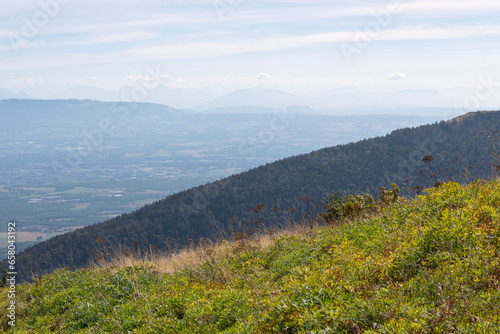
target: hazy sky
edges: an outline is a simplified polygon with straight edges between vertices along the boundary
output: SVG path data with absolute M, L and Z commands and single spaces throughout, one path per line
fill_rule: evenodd
M 476 85 L 479 77 L 492 76 L 500 81 L 500 1 L 487 0 L 331 1 L 311 0 L 163 0 L 121 1 L 109 0 L 27 0 L 22 2 L 3 1 L 0 17 L 0 87 L 19 88 L 33 85 L 46 86 L 72 84 L 114 89 L 129 83 L 136 83 L 151 77 L 148 73 L 154 68 L 156 79 L 171 87 L 188 88 L 211 87 L 226 90 L 248 87 L 265 87 L 300 92 L 350 86 L 357 86 L 366 90 L 391 90 L 411 88 L 440 88 Z

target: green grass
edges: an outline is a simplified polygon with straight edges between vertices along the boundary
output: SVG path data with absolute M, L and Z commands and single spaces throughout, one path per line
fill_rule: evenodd
M 78 203 L 80 204 L 75 204 L 74 207 L 71 208 L 71 210 L 83 210 L 88 208 L 91 204 L 89 203 Z
M 69 194 L 79 194 L 92 193 L 96 191 L 97 190 L 89 188 L 83 187 L 76 187 L 72 189 L 68 189 L 64 191 L 64 193 Z
M 248 239 L 201 246 L 171 259 L 157 257 L 133 258 L 122 255 L 106 266 L 74 272 L 61 269 L 32 283 L 17 286 L 17 333 L 339 333 L 500 333 L 500 182 L 478 181 L 467 186 L 451 183 L 431 189 L 413 201 L 403 199 L 363 218 L 354 219 L 316 228 L 298 227 L 270 237 L 254 236 Z M 6 309 L 8 300 L 5 289 L 0 300 L 0 329 L 13 333 L 7 324 Z
M 56 190 L 56 188 L 52 187 L 31 187 L 29 188 L 23 188 L 21 189 L 32 191 L 48 193 L 54 193 Z

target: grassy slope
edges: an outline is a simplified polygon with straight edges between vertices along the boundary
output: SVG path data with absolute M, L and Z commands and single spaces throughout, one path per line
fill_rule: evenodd
M 478 181 L 467 186 L 449 182 L 437 189 L 429 189 L 426 194 L 410 202 L 404 199 L 373 216 L 335 226 L 321 227 L 311 230 L 304 227 L 300 233 L 259 239 L 229 243 L 192 251 L 191 257 L 198 257 L 198 264 L 182 269 L 159 262 L 141 265 L 97 268 L 73 272 L 63 270 L 44 276 L 35 283 L 18 285 L 18 321 L 15 333 L 71 333 L 118 332 L 151 333 L 343 333 L 477 333 L 500 333 L 500 181 Z M 0 313 L 3 329 L 7 329 L 5 289 L 0 296 Z

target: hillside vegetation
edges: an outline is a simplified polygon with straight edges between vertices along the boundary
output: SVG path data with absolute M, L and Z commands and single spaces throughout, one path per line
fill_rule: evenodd
M 413 195 L 441 180 L 465 181 L 478 178 L 487 178 L 496 175 L 495 167 L 500 163 L 497 149 L 500 124 L 500 111 L 490 112 L 478 112 L 446 122 L 398 130 L 384 136 L 345 145 L 330 147 L 310 153 L 285 159 L 210 183 L 175 194 L 131 213 L 54 238 L 36 245 L 20 253 L 18 257 L 19 280 L 29 280 L 34 274 L 43 274 L 60 267 L 79 268 L 89 265 L 97 258 L 112 255 L 118 245 L 141 249 L 157 248 L 162 250 L 183 248 L 204 238 L 211 238 L 218 233 L 229 233 L 232 224 L 248 229 L 257 221 L 269 228 L 285 225 L 287 221 L 299 219 L 305 215 L 311 217 L 320 213 L 324 198 L 337 191 L 344 195 L 368 192 L 377 197 L 381 187 L 395 182 L 404 194 Z M 421 162 L 424 156 L 433 156 L 432 160 Z M 256 206 L 261 206 L 260 212 L 252 212 Z M 7 267 L 5 260 L 0 267 Z
M 428 190 L 412 200 L 395 196 L 389 201 L 373 202 L 366 197 L 350 198 L 352 203 L 369 203 L 368 207 L 343 203 L 339 208 L 355 208 L 345 211 L 335 209 L 335 197 L 330 198 L 329 224 L 321 226 L 301 225 L 280 233 L 270 231 L 266 236 L 256 234 L 239 236 L 232 241 L 200 246 L 171 259 L 152 256 L 148 259 L 137 259 L 134 266 L 110 265 L 77 271 L 59 270 L 36 279 L 34 283 L 18 285 L 16 333 L 239 333 L 500 333 L 500 181 L 479 180 L 464 186 L 452 181 Z M 1 329 L 11 333 L 6 315 L 6 292 L 4 288 L 0 301 Z M 114 262 L 133 260 L 123 256 Z M 398 191 L 386 191 L 394 196 Z M 338 212 L 352 213 L 336 216 Z M 192 261 L 190 266 L 183 259 Z

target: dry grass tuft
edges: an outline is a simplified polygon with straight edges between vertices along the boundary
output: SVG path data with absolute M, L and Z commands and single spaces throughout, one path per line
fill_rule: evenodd
M 274 245 L 276 239 L 282 236 L 290 236 L 305 237 L 309 235 L 318 227 L 323 223 L 315 221 L 307 224 L 290 224 L 285 228 L 270 231 L 250 234 L 246 233 L 240 234 L 230 240 L 226 239 L 221 239 L 214 242 L 206 239 L 201 240 L 198 245 L 195 245 L 175 251 L 160 251 L 151 249 L 146 252 L 139 250 L 131 251 L 121 247 L 111 256 L 100 259 L 93 265 L 99 269 L 115 272 L 127 267 L 153 267 L 156 272 L 164 274 L 173 274 L 180 270 L 189 268 L 194 269 L 209 260 L 218 259 L 250 249 L 254 250 L 263 249 Z

